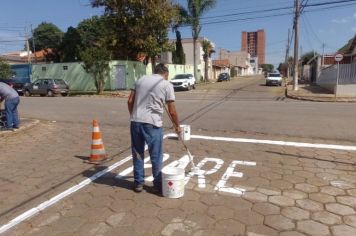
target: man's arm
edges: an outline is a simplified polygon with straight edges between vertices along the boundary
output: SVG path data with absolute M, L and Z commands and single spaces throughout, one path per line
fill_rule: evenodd
M 133 90 L 132 89 L 128 99 L 128 109 L 131 116 L 133 110 L 135 98 L 135 91 Z
M 176 110 L 175 103 L 174 101 L 168 101 L 167 103 L 169 115 L 171 117 L 172 121 L 174 124 L 176 133 L 178 134 L 181 133 L 181 129 L 179 123 L 178 115 Z

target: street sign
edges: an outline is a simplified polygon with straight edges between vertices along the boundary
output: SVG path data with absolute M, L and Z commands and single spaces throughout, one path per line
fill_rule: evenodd
M 336 54 L 334 58 L 336 62 L 338 62 L 342 61 L 343 57 L 343 55 L 341 54 Z

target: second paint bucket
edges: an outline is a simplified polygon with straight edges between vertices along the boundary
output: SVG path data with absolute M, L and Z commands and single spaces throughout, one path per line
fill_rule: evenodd
M 191 134 L 190 136 L 191 130 L 191 129 L 190 125 L 180 125 L 181 131 L 181 136 L 182 140 L 187 141 L 191 139 Z
M 162 170 L 162 193 L 164 197 L 171 198 L 179 198 L 184 196 L 184 191 L 185 183 L 184 178 L 185 180 L 185 170 L 182 168 L 165 166 Z

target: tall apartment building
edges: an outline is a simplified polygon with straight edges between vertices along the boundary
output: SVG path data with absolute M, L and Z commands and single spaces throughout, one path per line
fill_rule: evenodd
M 264 64 L 265 64 L 265 34 L 264 30 L 259 30 L 255 32 L 247 32 L 243 31 L 241 35 L 241 51 L 243 51 L 248 52 L 251 56 L 252 57 L 258 57 L 258 61 L 259 65 Z

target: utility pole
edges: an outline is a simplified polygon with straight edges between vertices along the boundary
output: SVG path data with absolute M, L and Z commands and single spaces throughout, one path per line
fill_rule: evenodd
M 322 68 L 324 65 L 324 61 L 325 47 L 325 43 L 323 43 L 322 46 L 322 60 L 321 64 L 322 62 Z
M 26 43 L 27 57 L 27 61 L 30 65 L 31 61 L 30 52 L 29 46 L 29 42 L 27 28 L 25 28 L 25 33 Z
M 294 28 L 295 32 L 294 49 L 294 65 L 293 86 L 293 90 L 296 91 L 298 90 L 298 70 L 299 58 L 298 54 L 299 44 L 299 23 L 300 11 L 300 7 L 299 0 L 295 0 L 295 11 Z
M 35 42 L 33 30 L 32 25 L 31 23 L 31 28 L 32 42 L 32 47 L 35 58 L 35 63 L 37 63 L 37 59 L 35 47 Z
M 287 77 L 289 80 L 289 75 L 290 73 L 289 68 L 290 66 L 288 60 L 289 56 L 290 42 L 290 29 L 288 29 L 288 34 L 287 45 L 285 59 L 285 65 L 287 65 Z

